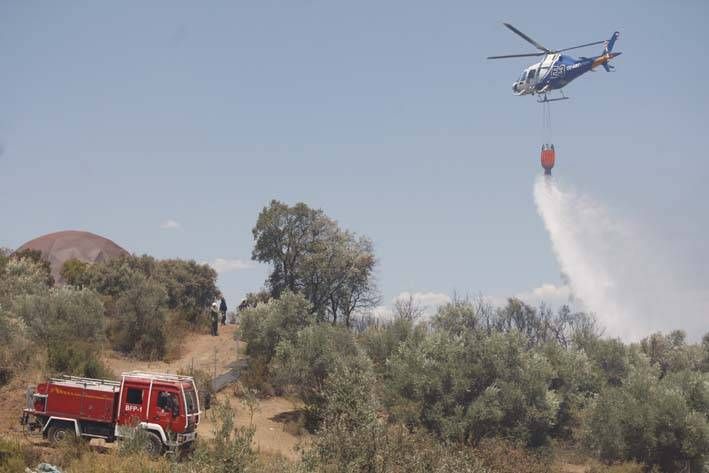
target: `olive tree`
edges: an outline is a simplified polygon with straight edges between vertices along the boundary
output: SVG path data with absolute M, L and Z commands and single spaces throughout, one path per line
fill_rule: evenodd
M 709 378 L 706 374 L 685 372 L 684 376 L 668 375 L 660 378 L 661 371 L 659 366 L 647 363 L 630 367 L 628 376 L 620 386 L 608 386 L 600 395 L 591 410 L 588 422 L 588 432 L 587 443 L 597 451 L 600 458 L 608 462 L 623 460 L 636 460 L 650 467 L 657 465 L 663 471 L 700 471 L 709 451 L 709 422 L 707 415 L 709 404 Z
M 166 301 L 167 297 L 165 289 L 157 282 L 139 274 L 134 277 L 130 286 L 116 301 L 117 315 L 111 328 L 112 341 L 115 348 L 125 353 L 131 353 L 143 359 L 161 359 L 165 354 L 167 346 L 165 320 Z
M 299 331 L 294 337 L 281 341 L 277 347 L 275 356 L 273 360 L 275 381 L 285 389 L 291 388 L 305 403 L 308 423 L 311 430 L 321 421 L 323 413 L 325 385 L 330 375 L 341 365 L 347 366 L 363 363 L 371 367 L 371 363 L 360 351 L 351 332 L 343 327 L 326 324 L 314 324 Z
M 58 340 L 56 341 L 79 339 L 101 341 L 103 337 L 104 322 L 102 301 L 96 292 L 87 289 L 77 290 L 62 286 L 40 294 L 22 296 L 16 299 L 14 307 L 15 313 L 25 321 L 33 338 L 40 340 Z
M 89 263 L 76 259 L 69 259 L 63 263 L 60 273 L 65 282 L 69 285 L 81 288 L 86 286 L 90 283 Z
M 44 268 L 39 264 L 28 258 L 9 258 L 0 269 L 0 307 L 4 307 L 7 311 L 11 307 L 12 301 L 16 297 L 29 294 L 39 294 L 45 292 L 49 289 Z
M 240 329 L 238 336 L 247 342 L 247 354 L 268 364 L 275 354 L 277 345 L 284 340 L 290 340 L 296 337 L 298 332 L 314 322 L 310 303 L 301 295 L 286 291 L 281 297 L 242 311 Z
M 412 426 L 421 426 L 445 439 L 476 443 L 484 437 L 501 435 L 519 440 L 531 446 L 546 444 L 556 421 L 560 398 L 549 387 L 553 374 L 553 368 L 545 357 L 536 352 L 527 350 L 525 339 L 518 333 L 494 333 L 489 336 L 466 337 L 462 336 L 452 337 L 447 332 L 435 332 L 420 341 L 413 337 L 403 343 L 389 361 L 385 381 L 386 402 L 393 418 Z
M 77 290 L 69 287 L 59 287 L 39 294 L 27 295 L 16 298 L 13 308 L 15 313 L 27 326 L 28 335 L 34 340 L 35 345 L 46 351 L 48 367 L 53 372 L 98 377 L 106 374 L 107 370 L 101 363 L 99 357 L 104 337 L 104 309 L 102 301 L 98 294 L 88 289 Z
M 31 354 L 31 340 L 27 331 L 27 326 L 24 320 L 16 315 L 14 304 L 17 299 L 25 296 L 44 294 L 48 291 L 46 271 L 42 265 L 29 258 L 11 258 L 9 250 L 0 249 L 0 385 L 7 383 L 14 375 L 26 366 Z
M 192 260 L 158 260 L 146 255 L 141 256 L 125 256 L 92 265 L 89 269 L 89 285 L 103 295 L 110 296 L 114 301 L 132 287 L 138 274 L 161 286 L 165 291 L 165 306 L 181 314 L 185 320 L 193 324 L 198 322 L 205 309 L 216 297 L 219 292 L 216 286 L 217 273 L 208 264 L 199 264 Z
M 39 265 L 44 276 L 44 281 L 47 286 L 53 286 L 55 283 L 54 279 L 51 273 L 51 266 L 49 260 L 43 256 L 41 251 L 27 248 L 23 250 L 14 252 L 9 256 L 13 259 L 18 260 L 27 259 Z

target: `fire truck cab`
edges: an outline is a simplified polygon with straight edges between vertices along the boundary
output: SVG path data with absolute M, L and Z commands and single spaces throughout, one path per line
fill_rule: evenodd
M 89 438 L 102 438 L 108 442 L 131 437 L 141 430 L 145 433 L 147 452 L 154 455 L 184 447 L 189 447 L 196 438 L 196 431 L 201 415 L 197 389 L 192 377 L 167 374 L 133 371 L 123 373 L 120 381 L 65 376 L 54 378 L 28 389 L 27 402 L 21 421 L 30 431 L 39 430 L 51 443 L 70 437 Z

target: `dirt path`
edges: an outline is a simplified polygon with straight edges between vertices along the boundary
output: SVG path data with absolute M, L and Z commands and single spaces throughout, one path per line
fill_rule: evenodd
M 181 358 L 167 362 L 161 361 L 146 362 L 125 357 L 118 353 L 111 351 L 106 351 L 105 362 L 114 372 L 117 376 L 124 371 L 137 370 L 170 373 L 175 373 L 179 371 L 188 372 L 191 367 L 207 372 L 213 378 L 229 370 L 234 363 L 244 358 L 243 354 L 237 353 L 237 343 L 234 339 L 234 333 L 237 327 L 236 325 L 219 326 L 218 336 L 214 337 L 208 334 L 188 333 L 188 339 L 184 343 Z
M 310 435 L 296 435 L 293 431 L 293 427 L 287 420 L 295 410 L 301 407 L 299 403 L 279 396 L 259 401 L 258 411 L 254 412 L 253 423 L 256 429 L 254 439 L 254 446 L 259 452 L 269 454 L 279 454 L 291 460 L 295 460 L 300 457 L 295 447 L 300 443 L 308 444 Z M 227 400 L 236 413 L 236 424 L 240 427 L 248 426 L 250 422 L 249 410 L 241 403 L 240 399 L 234 396 L 230 389 L 226 390 L 218 396 L 220 400 Z M 199 426 L 200 435 L 206 438 L 214 438 L 214 426 L 209 411 Z

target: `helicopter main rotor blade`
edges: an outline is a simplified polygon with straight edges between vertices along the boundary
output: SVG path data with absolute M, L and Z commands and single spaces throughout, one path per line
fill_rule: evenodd
M 514 54 L 510 55 L 494 56 L 487 57 L 487 59 L 496 59 L 511 58 L 524 57 L 528 57 L 541 56 L 547 54 L 545 53 L 530 53 L 528 54 Z
M 506 23 L 503 23 L 506 27 L 539 49 L 548 53 L 551 53 L 552 51 L 545 47 L 541 45 L 531 38 L 510 24 Z
M 606 42 L 607 41 L 596 41 L 598 42 L 594 42 L 581 45 L 562 49 L 555 52 L 561 52 L 576 49 L 594 45 L 602 44 Z

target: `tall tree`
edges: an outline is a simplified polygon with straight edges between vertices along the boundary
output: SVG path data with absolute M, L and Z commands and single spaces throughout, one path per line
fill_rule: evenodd
M 270 205 L 262 210 L 252 231 L 255 242 L 252 259 L 271 264 L 273 269 L 267 281 L 272 297 L 279 297 L 284 290 L 303 294 L 312 305 L 314 311 L 321 320 L 330 315 L 334 324 L 341 318 L 347 325 L 354 311 L 376 304 L 378 300 L 376 288 L 373 279 L 373 270 L 376 262 L 371 241 L 339 228 L 336 222 L 325 215 L 323 211 L 312 209 L 302 202 L 292 206 L 273 200 Z
M 304 258 L 309 254 L 315 253 L 325 235 L 335 224 L 320 210 L 311 209 L 305 203 L 298 203 L 292 207 L 273 199 L 269 206 L 264 208 L 259 215 L 255 226 L 252 231 L 255 242 L 255 246 L 252 253 L 252 260 L 273 264 L 273 270 L 268 281 L 269 288 L 274 296 L 279 296 L 282 291 L 287 289 L 293 292 L 299 292 L 303 289 L 300 274 Z

